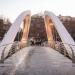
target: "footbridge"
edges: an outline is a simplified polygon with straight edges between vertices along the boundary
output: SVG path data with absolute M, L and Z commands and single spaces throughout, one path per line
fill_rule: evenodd
M 34 19 L 32 19 L 31 12 L 29 11 L 25 11 L 19 15 L 15 21 L 11 26 L 7 33 L 4 37 L 0 44 L 0 75 L 74 75 L 75 73 L 75 43 L 73 39 L 66 29 L 57 16 L 56 16 L 51 12 L 47 11 L 46 10 L 42 16 L 41 14 L 42 19 L 38 21 L 36 20 L 41 18 L 39 17 L 41 16 L 37 16 L 40 18 L 37 18 L 34 14 Z M 20 26 L 23 21 L 23 31 L 22 35 L 21 40 L 17 41 L 14 41 L 19 30 Z M 54 38 L 53 31 L 53 27 L 55 28 L 61 40 L 59 41 L 55 40 Z M 42 27 L 44 28 L 43 30 L 41 29 Z M 43 25 L 42 23 L 43 21 Z

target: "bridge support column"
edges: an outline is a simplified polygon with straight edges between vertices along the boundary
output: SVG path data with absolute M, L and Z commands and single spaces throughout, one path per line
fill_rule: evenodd
M 22 37 L 20 46 L 21 48 L 25 46 L 28 40 L 28 36 L 30 25 L 30 15 L 27 15 L 24 20 L 23 32 L 23 36 Z
M 44 18 L 46 30 L 48 40 L 48 44 L 49 43 L 51 47 L 54 47 L 54 42 L 52 32 L 52 27 L 53 25 L 49 17 L 47 16 L 44 17 Z

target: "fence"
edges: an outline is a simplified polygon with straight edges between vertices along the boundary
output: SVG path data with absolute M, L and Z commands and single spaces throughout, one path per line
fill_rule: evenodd
M 75 54 L 71 46 L 75 46 L 75 45 L 65 43 L 57 41 L 54 41 L 53 40 L 52 46 L 51 43 L 47 43 L 49 42 L 48 41 L 44 41 L 43 43 L 42 41 L 40 45 L 40 43 L 36 44 L 36 43 L 33 45 L 37 46 L 35 45 L 47 47 L 52 47 L 53 48 L 64 55 L 65 56 L 71 59 L 73 63 L 74 62 L 75 64 Z M 18 51 L 21 50 L 21 43 L 19 41 L 15 41 L 15 42 L 7 44 L 0 46 L 0 48 L 3 47 L 4 47 L 4 49 L 2 53 L 0 62 L 2 62 L 6 59 L 11 56 Z M 68 53 L 64 45 L 64 44 L 68 45 L 70 47 L 72 54 L 72 58 L 70 58 Z M 24 47 L 31 46 L 32 46 L 32 45 L 31 41 L 27 40 L 27 44 L 26 42 L 22 48 Z M 11 44 L 11 47 L 8 52 L 7 55 L 8 56 L 5 56 L 5 52 L 9 47 Z M 51 40 L 50 42 L 51 42 L 52 42 Z

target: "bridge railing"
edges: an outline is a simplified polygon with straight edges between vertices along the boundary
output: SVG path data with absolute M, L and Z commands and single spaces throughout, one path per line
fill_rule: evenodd
M 25 43 L 22 48 L 27 47 L 27 46 L 31 46 L 31 45 L 33 46 L 35 45 L 35 46 L 38 45 L 39 46 L 51 47 L 53 48 L 64 55 L 63 55 L 69 58 L 72 60 L 72 62 L 74 62 L 75 63 L 75 54 L 72 48 L 72 46 L 74 46 L 75 47 L 75 45 L 72 45 L 72 44 L 67 44 L 67 43 L 59 42 L 59 41 L 50 41 L 48 42 L 48 41 L 41 42 L 41 44 L 39 43 L 38 44 L 34 44 L 32 45 L 32 42 L 31 41 L 27 40 L 27 43 Z M 13 54 L 16 53 L 17 51 L 21 50 L 21 43 L 19 41 L 16 41 L 12 43 L 7 44 L 0 46 L 0 47 L 4 47 L 4 49 L 2 53 L 0 62 L 3 62 L 5 59 L 7 59 L 8 57 L 12 56 Z M 69 57 L 69 55 L 65 47 L 64 47 L 64 44 L 69 46 L 71 50 L 72 53 L 72 58 Z M 7 55 L 4 53 L 7 52 Z M 10 46 L 12 47 L 10 48 Z M 11 49 L 9 50 L 9 48 Z M 49 42 L 51 42 L 49 43 Z M 52 42 L 53 42 L 53 43 Z M 52 44 L 51 44 L 52 43 Z
M 43 41 L 42 46 L 49 47 L 51 47 L 65 56 L 72 60 L 73 63 L 75 63 L 75 53 L 73 49 L 71 48 L 74 47 L 75 47 L 75 45 L 66 43 L 61 42 L 57 41 L 53 41 L 49 40 L 44 42 Z M 73 55 L 70 57 L 64 45 L 68 46 L 69 48 L 67 49 L 69 49 L 71 54 Z
M 11 56 L 18 51 L 25 47 L 30 46 L 30 44 L 29 40 L 25 40 L 28 42 L 24 43 L 23 43 L 23 47 L 21 47 L 21 43 L 22 44 L 20 41 L 14 41 L 13 43 L 5 44 L 0 46 L 0 50 L 2 47 L 3 51 L 1 57 L 1 58 L 0 62 L 3 63 L 5 59 L 6 59 Z
M 73 63 L 74 62 L 75 64 L 75 53 L 73 49 L 71 48 L 74 47 L 75 47 L 75 45 L 66 43 L 56 41 L 55 44 L 55 50 L 56 50 L 61 53 L 65 56 L 71 59 Z M 66 45 L 70 48 L 72 56 L 70 57 L 64 45 Z
M 6 59 L 19 50 L 19 43 L 20 42 L 16 41 L 15 42 L 7 44 L 1 45 L 0 48 L 4 49 L 3 50 L 1 57 L 0 63 L 3 63 L 5 59 Z

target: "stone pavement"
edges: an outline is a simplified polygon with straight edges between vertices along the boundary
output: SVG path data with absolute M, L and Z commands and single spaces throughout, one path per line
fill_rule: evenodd
M 14 67 L 13 65 L 11 68 L 9 66 L 6 71 L 5 69 L 2 74 L 3 75 L 75 75 L 75 65 L 71 62 L 72 61 L 67 58 L 63 56 L 63 55 L 56 51 L 51 48 L 47 47 L 33 46 L 33 47 L 24 48 L 24 49 L 20 51 L 22 52 L 19 52 L 12 56 L 12 57 L 5 61 L 5 63 L 10 64 L 12 64 L 12 66 L 14 62 Z M 22 59 L 21 58 L 23 59 L 17 62 L 16 61 L 16 65 L 18 62 L 18 64 L 16 67 L 15 65 L 15 61 L 19 60 L 18 59 Z M 14 58 L 14 61 L 11 60 Z M 2 70 L 1 66 L 0 69 L 1 70 Z M 23 57 L 20 56 L 22 55 Z M 14 57 L 15 55 L 15 59 Z M 16 57 L 17 55 L 17 59 Z

